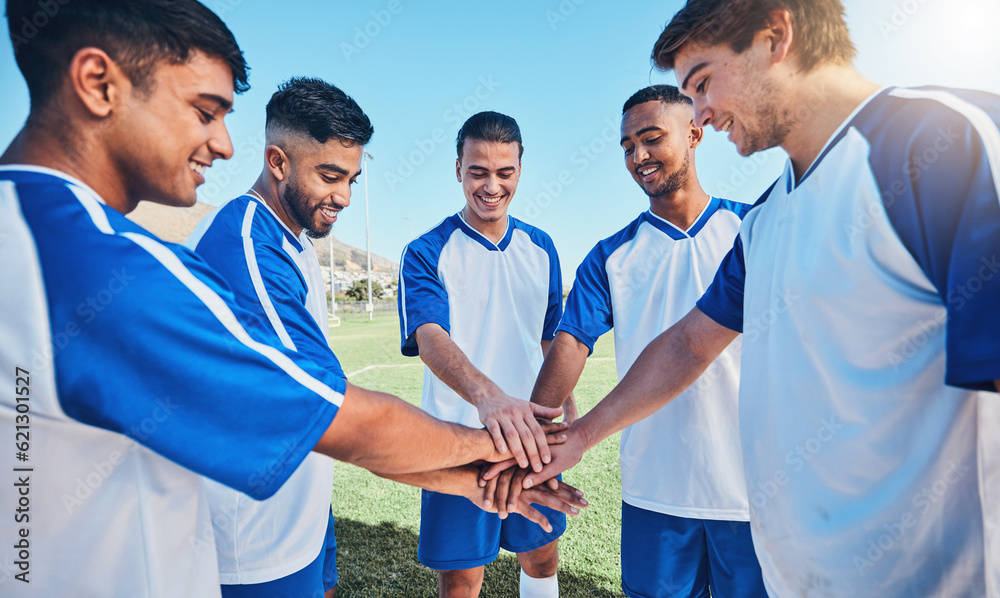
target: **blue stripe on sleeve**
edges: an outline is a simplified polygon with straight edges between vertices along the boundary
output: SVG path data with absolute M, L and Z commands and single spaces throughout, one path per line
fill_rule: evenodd
M 1000 275 L 1000 200 L 996 177 L 1000 170 L 1000 97 L 987 93 L 928 88 L 894 90 L 874 109 L 860 113 L 855 125 L 871 144 L 870 164 L 891 222 L 904 244 L 936 288 L 947 310 L 946 347 L 946 384 L 973 389 L 994 390 L 993 381 L 1000 378 Z
M 399 310 L 402 354 L 408 356 L 419 356 L 419 351 L 414 334 L 421 325 L 429 323 L 437 324 L 450 334 L 450 316 L 447 292 L 438 274 L 438 264 L 441 252 L 450 236 L 457 228 L 457 215 L 448 218 L 432 230 L 411 242 L 404 249 L 400 264 L 398 302 Z

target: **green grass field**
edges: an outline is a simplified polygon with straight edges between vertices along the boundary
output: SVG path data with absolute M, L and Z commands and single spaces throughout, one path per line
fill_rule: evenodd
M 337 523 L 339 587 L 337 595 L 341 598 L 437 597 L 437 581 L 435 572 L 422 566 L 416 558 L 419 523 L 419 490 L 380 479 L 365 470 L 338 462 L 332 502 Z M 620 527 L 621 485 L 618 463 L 618 433 L 588 452 L 581 463 L 563 476 L 566 481 L 583 490 L 590 505 L 581 515 L 569 519 L 568 529 L 561 539 L 559 576 L 561 597 L 620 597 L 619 531 Z M 419 406 L 424 368 L 419 359 L 401 356 L 399 349 L 399 327 L 397 319 L 382 317 L 370 322 L 345 321 L 340 327 L 330 329 L 330 342 L 351 382 L 365 388 L 391 393 Z M 616 384 L 612 339 L 607 337 L 598 343 L 577 387 L 576 396 L 581 414 L 586 412 Z M 481 597 L 516 597 L 519 572 L 515 555 L 501 551 L 499 559 L 487 567 Z

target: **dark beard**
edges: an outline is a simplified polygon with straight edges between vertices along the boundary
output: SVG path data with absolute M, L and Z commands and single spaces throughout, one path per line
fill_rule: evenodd
M 289 212 L 293 219 L 305 232 L 307 236 L 313 239 L 321 239 L 326 237 L 332 229 L 332 225 L 325 230 L 320 230 L 314 229 L 315 214 L 319 210 L 319 206 L 313 209 L 310 209 L 301 191 L 292 179 L 290 180 L 282 196 L 282 200 L 288 208 Z
M 687 184 L 690 165 L 690 158 L 689 154 L 685 153 L 684 162 L 678 170 L 673 173 L 657 188 L 646 191 L 647 195 L 652 198 L 668 196 L 672 195 L 682 188 Z

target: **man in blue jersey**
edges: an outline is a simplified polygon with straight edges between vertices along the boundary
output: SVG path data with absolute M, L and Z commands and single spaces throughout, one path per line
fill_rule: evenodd
M 219 208 L 203 220 L 185 244 L 221 274 L 233 290 L 237 303 L 262 321 L 273 334 L 272 343 L 312 357 L 342 375 L 341 365 L 329 348 L 324 330 L 328 322 L 325 287 L 311 239 L 326 237 L 341 210 L 347 207 L 364 146 L 374 133 L 371 122 L 354 100 L 336 87 L 318 79 L 295 78 L 281 85 L 267 104 L 265 167 L 250 191 Z M 334 522 L 330 506 L 333 478 L 333 459 L 312 453 L 273 497 L 261 502 L 225 485 L 210 481 L 207 485 L 224 597 L 334 595 L 337 578 Z
M 739 333 L 743 332 L 740 425 L 754 544 L 770 596 L 1000 596 L 1000 404 L 995 393 L 1000 377 L 1000 196 L 1000 97 L 972 90 L 882 88 L 864 79 L 851 66 L 854 53 L 839 0 L 691 0 L 666 27 L 652 54 L 659 67 L 675 70 L 682 91 L 694 100 L 695 124 L 724 131 L 743 156 L 775 146 L 789 153 L 785 172 L 745 217 L 736 243 L 696 308 L 647 347 L 618 387 L 570 429 L 570 442 L 553 451 L 553 461 L 541 475 L 529 474 L 523 482 L 529 487 L 575 463 L 587 446 L 659 409 L 688 386 Z
M 531 400 L 550 407 L 560 406 L 577 382 L 597 338 L 613 328 L 618 373 L 621 378 L 649 342 L 688 313 L 707 288 L 738 232 L 742 218 L 751 206 L 708 196 L 698 182 L 694 155 L 703 138 L 703 129 L 694 124 L 691 101 L 671 85 L 655 85 L 639 91 L 624 103 L 621 130 L 626 169 L 649 198 L 649 208 L 624 229 L 597 244 L 580 265 L 558 331 L 539 374 Z M 750 535 L 748 502 L 739 443 L 737 391 L 739 382 L 739 344 L 738 340 L 717 357 L 703 376 L 669 406 L 623 430 L 620 449 L 622 484 L 622 584 L 626 595 L 645 598 L 666 595 L 695 598 L 711 594 L 730 597 L 766 595 Z
M 481 112 L 469 118 L 458 132 L 456 174 L 465 195 L 466 206 L 405 247 L 400 268 L 399 305 L 403 355 L 419 355 L 426 365 L 421 407 L 438 418 L 471 426 L 486 425 L 498 447 L 510 447 L 523 468 L 538 461 L 550 460 L 536 417 L 550 418 L 559 412 L 515 397 L 527 397 L 562 313 L 562 284 L 557 254 L 548 234 L 511 217 L 507 213 L 519 180 L 523 150 L 520 130 L 514 118 L 494 112 Z M 536 598 L 557 596 L 557 539 L 565 529 L 565 516 L 549 511 L 552 530 L 545 534 L 516 515 L 503 519 L 442 494 L 426 491 L 422 494 L 419 560 L 438 572 L 440 596 L 450 598 L 478 597 L 485 565 L 497 558 L 500 547 L 516 553 L 521 566 L 520 596 Z
M 220 596 L 219 574 L 201 474 L 261 500 L 272 496 L 313 449 L 398 479 L 467 495 L 487 507 L 487 493 L 470 491 L 478 470 L 462 464 L 501 458 L 488 433 L 441 422 L 395 398 L 353 387 L 326 361 L 260 340 L 274 334 L 239 305 L 227 284 L 205 262 L 181 246 L 165 243 L 123 217 L 142 200 L 191 206 L 208 165 L 233 153 L 223 119 L 232 106 L 234 90 L 246 90 L 246 65 L 231 33 L 212 11 L 191 0 L 78 0 L 65 4 L 29 39 L 21 38 L 19 27 L 37 13 L 36 2 L 9 0 L 5 9 L 18 64 L 28 84 L 32 107 L 25 126 L 0 158 L 0 358 L 3 384 L 13 390 L 0 397 L 2 429 L 25 435 L 14 464 L 16 480 L 1 485 L 0 501 L 20 510 L 0 523 L 5 556 L 19 569 L 4 585 L 3 596 L 51 596 L 67 593 L 91 596 Z

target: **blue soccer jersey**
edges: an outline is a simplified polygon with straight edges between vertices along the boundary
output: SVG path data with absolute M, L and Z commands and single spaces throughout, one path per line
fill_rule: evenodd
M 1000 378 L 1000 263 L 1000 131 L 1000 98 L 984 93 L 952 90 L 887 88 L 873 95 L 846 120 L 799 182 L 790 166 L 744 220 L 739 238 L 698 307 L 722 325 L 744 332 L 740 416 L 754 540 L 769 591 L 775 596 L 811 595 L 883 598 L 921 596 L 997 596 L 1000 591 L 1000 439 L 997 395 L 977 392 Z
M 296 237 L 262 200 L 244 194 L 211 213 L 201 222 L 185 245 L 196 252 L 227 281 L 244 312 L 264 325 L 248 328 L 253 331 L 263 330 L 271 333 L 259 340 L 303 354 L 342 377 L 342 368 L 329 346 L 323 328 L 328 324 L 325 288 L 314 247 L 304 231 Z M 209 480 L 207 489 L 218 556 L 221 584 L 258 584 L 293 574 L 313 562 L 325 545 L 334 471 L 334 460 L 313 452 L 271 498 L 260 502 L 237 490 Z
M 3 596 L 57 596 L 68 592 L 83 596 L 218 596 L 220 591 L 210 518 L 203 489 L 203 474 L 261 500 L 275 494 L 328 428 L 343 398 L 346 383 L 340 375 L 292 351 L 277 349 L 254 339 L 266 336 L 236 304 L 227 284 L 197 256 L 179 245 L 164 243 L 108 206 L 86 185 L 53 170 L 27 166 L 0 167 L 0 343 L 5 391 L 0 399 L 0 429 L 13 440 L 16 426 L 30 426 L 16 483 L 9 481 L 0 486 L 0 502 L 11 509 L 0 525 L 2 559 L 19 556 L 30 584 L 7 578 Z M 10 546 L 26 534 L 24 554 Z M 11 517 L 17 504 L 24 505 L 23 517 Z M 15 395 L 14 386 L 29 389 Z
M 597 338 L 613 328 L 618 375 L 622 378 L 648 343 L 688 313 L 711 283 L 718 266 L 731 247 L 749 205 L 712 197 L 692 226 L 686 232 L 648 210 L 621 231 L 597 244 L 579 266 L 559 329 L 572 335 L 592 349 Z M 623 501 L 638 508 L 686 518 L 748 521 L 749 514 L 738 430 L 739 340 L 712 363 L 700 379 L 669 405 L 623 431 L 620 446 Z
M 562 313 L 562 288 L 559 261 L 551 239 L 540 230 L 508 216 L 508 230 L 497 245 L 466 223 L 460 213 L 448 218 L 431 230 L 410 243 L 404 250 L 401 262 L 398 294 L 403 355 L 419 354 L 414 333 L 423 324 L 434 323 L 443 327 L 475 367 L 510 396 L 528 400 L 543 359 L 540 342 L 552 339 Z M 426 369 L 424 379 L 422 407 L 430 414 L 440 419 L 476 428 L 482 427 L 477 410 Z

